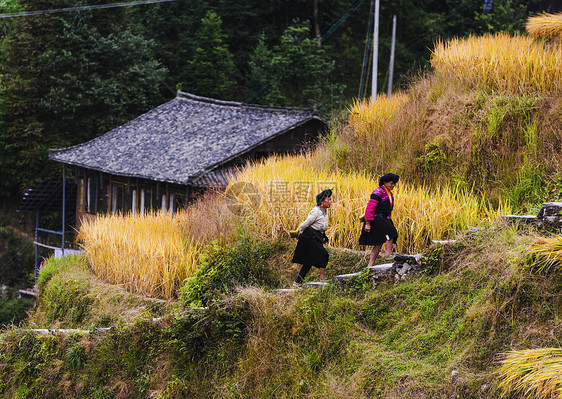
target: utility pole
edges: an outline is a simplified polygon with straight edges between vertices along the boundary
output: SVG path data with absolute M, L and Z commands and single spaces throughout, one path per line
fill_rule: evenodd
M 391 45 L 391 49 L 389 69 L 388 94 L 387 92 L 387 95 L 389 99 L 391 97 L 392 89 L 394 62 L 395 48 L 396 30 L 397 18 L 394 14 L 393 19 L 392 36 Z
M 378 49 L 379 24 L 379 16 L 380 0 L 376 0 L 375 5 L 375 10 L 373 42 L 373 59 L 372 82 L 372 90 L 371 97 L 373 101 L 376 101 L 377 89 L 377 79 Z

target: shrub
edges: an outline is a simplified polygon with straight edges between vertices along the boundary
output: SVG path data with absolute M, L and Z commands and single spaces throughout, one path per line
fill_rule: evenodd
M 562 235 L 556 235 L 556 236 L 545 238 L 543 237 L 538 239 L 529 247 L 528 252 L 529 256 L 528 261 L 528 265 L 531 270 L 539 274 L 548 272 L 551 269 L 558 270 L 562 269 Z
M 42 294 L 42 300 L 45 305 L 45 310 L 47 318 L 51 323 L 57 320 L 65 320 L 75 325 L 80 323 L 88 317 L 93 300 L 92 298 L 88 297 L 88 291 L 89 285 L 87 281 L 73 278 L 68 279 L 63 275 L 56 275 Z
M 30 299 L 9 299 L 7 300 L 0 300 L 0 326 L 10 324 L 17 324 L 21 321 L 24 320 L 27 315 L 27 311 L 32 308 L 34 304 L 34 300 Z
M 243 237 L 231 247 L 226 247 L 214 242 L 206 247 L 201 264 L 193 276 L 187 279 L 181 290 L 181 298 L 186 306 L 199 306 L 206 305 L 221 293 L 231 292 L 236 285 L 254 285 L 269 288 L 278 287 L 281 282 L 280 274 L 268 266 L 267 258 L 275 251 L 275 245 L 264 241 L 254 241 L 247 237 Z
M 6 284 L 10 286 L 25 286 L 33 276 L 34 266 L 33 247 L 31 243 L 21 238 L 10 228 L 0 226 L 0 284 Z

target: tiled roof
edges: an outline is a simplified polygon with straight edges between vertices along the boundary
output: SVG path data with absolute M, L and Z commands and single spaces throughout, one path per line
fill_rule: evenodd
M 49 158 L 54 161 L 100 171 L 115 175 L 136 177 L 171 183 L 188 184 L 201 175 L 224 162 L 237 157 L 267 141 L 313 119 L 320 119 L 309 109 L 259 106 L 235 102 L 220 101 L 179 92 L 176 98 L 103 135 L 85 143 L 66 148 L 49 150 Z

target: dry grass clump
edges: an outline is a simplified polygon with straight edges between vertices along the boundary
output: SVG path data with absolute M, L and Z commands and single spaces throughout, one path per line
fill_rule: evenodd
M 403 132 L 392 128 L 396 124 L 400 124 L 402 115 L 410 117 L 404 114 L 404 107 L 412 99 L 404 93 L 398 93 L 389 99 L 385 96 L 379 96 L 375 102 L 370 99 L 361 102 L 356 101 L 350 106 L 348 120 L 336 127 L 325 143 L 319 147 L 315 164 L 327 165 L 336 164 L 339 169 L 350 170 L 379 170 L 384 167 L 392 167 L 387 158 L 393 158 L 396 153 L 397 148 L 402 148 L 401 155 L 404 155 L 412 149 L 405 145 Z
M 249 204 L 244 209 L 243 215 L 250 225 L 260 226 L 260 230 L 269 237 L 295 230 L 315 204 L 315 195 L 325 188 L 334 188 L 334 196 L 330 216 L 330 227 L 327 232 L 331 245 L 353 249 L 360 249 L 357 242 L 361 227 L 359 216 L 363 214 L 371 192 L 378 186 L 378 176 L 370 176 L 361 172 L 352 172 L 345 174 L 340 171 L 317 170 L 309 165 L 314 164 L 314 155 L 298 155 L 300 156 L 273 157 L 249 166 L 232 181 L 231 185 L 249 183 L 259 194 L 260 200 Z M 401 181 L 395 190 L 396 203 L 393 218 L 399 233 L 398 252 L 416 253 L 426 246 L 429 240 L 450 238 L 459 230 L 464 230 L 472 226 L 480 226 L 498 218 L 510 210 L 505 207 L 496 210 L 482 204 L 469 192 L 447 186 L 428 187 L 423 185 L 414 186 Z M 381 175 L 388 171 L 381 170 Z
M 168 299 L 174 297 L 185 278 L 189 276 L 195 268 L 198 257 L 198 246 L 189 243 L 184 235 L 177 220 L 161 214 L 129 215 L 114 214 L 91 220 L 85 220 L 81 228 L 78 239 L 83 244 L 88 262 L 94 273 L 103 280 L 115 284 L 121 285 L 130 292 Z
M 385 139 L 384 130 L 388 125 L 398 114 L 400 110 L 408 99 L 406 94 L 398 92 L 390 98 L 381 95 L 374 101 L 370 98 L 364 101 L 355 100 L 350 108 L 349 125 L 355 133 L 355 137 L 360 140 L 371 139 L 375 135 L 381 144 L 379 148 L 384 148 L 384 141 Z
M 526 212 L 541 202 L 558 200 L 560 194 L 555 174 L 562 163 L 560 138 L 562 93 L 547 96 L 542 93 L 523 95 L 490 91 L 486 88 L 470 89 L 467 84 L 453 77 L 434 74 L 419 79 L 402 99 L 401 104 L 392 108 L 393 115 L 378 121 L 368 119 L 387 114 L 388 104 L 385 100 L 355 106 L 348 123 L 333 127 L 333 132 L 319 148 L 313 162 L 325 169 L 336 168 L 346 171 L 362 170 L 375 174 L 384 171 L 392 171 L 406 177 L 411 183 L 425 183 L 430 186 L 446 184 L 463 187 L 485 195 L 488 201 L 495 204 L 507 198 L 516 212 Z
M 526 24 L 526 29 L 530 35 L 536 38 L 558 38 L 562 37 L 562 13 L 554 14 L 545 13 L 543 14 L 528 18 Z
M 463 39 L 453 39 L 446 41 L 439 40 L 436 44 L 430 60 L 432 66 L 438 74 L 454 77 L 474 87 L 482 87 L 492 90 L 497 90 L 517 94 L 526 94 L 540 92 L 560 92 L 562 88 L 562 42 L 549 44 L 534 41 L 531 37 L 518 35 L 512 36 L 505 33 L 498 33 L 479 36 L 473 36 Z
M 550 238 L 544 237 L 537 240 L 530 246 L 527 252 L 532 256 L 532 260 L 529 267 L 536 272 L 541 273 L 547 271 L 553 267 L 557 267 L 560 268 L 562 264 L 562 236 L 558 235 Z
M 520 394 L 525 398 L 558 398 L 562 397 L 562 348 L 545 348 L 532 350 L 516 351 L 506 354 L 502 361 L 502 365 L 497 372 L 501 379 L 500 386 L 504 391 L 505 394 L 510 393 Z
M 233 213 L 229 210 L 222 196 L 217 193 L 211 192 L 207 192 L 188 206 L 186 209 L 182 210 L 175 215 L 175 220 L 178 224 L 182 235 L 190 244 L 199 246 L 208 244 L 217 239 L 223 242 L 229 241 L 235 228 L 236 221 L 233 217 Z

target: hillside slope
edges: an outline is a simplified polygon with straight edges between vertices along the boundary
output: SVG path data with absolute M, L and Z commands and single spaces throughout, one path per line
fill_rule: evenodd
M 269 207 L 247 208 L 245 213 L 229 212 L 222 197 L 204 198 L 182 215 L 162 223 L 157 218 L 147 217 L 156 227 L 169 226 L 174 248 L 149 259 L 134 244 L 134 233 L 111 249 L 106 240 L 96 248 L 103 265 L 89 251 L 88 265 L 82 257 L 51 260 L 39 278 L 40 296 L 24 325 L 8 327 L 0 336 L 0 396 L 7 398 L 188 398 L 295 398 L 498 398 L 502 393 L 496 372 L 506 351 L 559 346 L 562 333 L 561 269 L 555 266 L 540 275 L 530 268 L 529 246 L 548 233 L 494 223 L 507 200 L 516 210 L 534 209 L 545 200 L 562 197 L 562 177 L 558 172 L 562 159 L 562 104 L 559 42 L 522 41 L 510 64 L 497 61 L 497 51 L 511 48 L 509 36 L 488 37 L 475 52 L 461 51 L 489 68 L 459 68 L 467 59 L 435 61 L 433 74 L 415 80 L 408 91 L 392 98 L 355 104 L 344 124 L 334 123 L 331 136 L 316 152 L 248 165 L 240 177 L 267 188 L 280 176 L 280 183 L 338 180 L 340 207 L 333 207 L 331 243 L 346 242 L 349 248 L 331 248 L 327 277 L 363 270 L 367 264 L 366 253 L 353 250 L 360 212 L 377 174 L 393 171 L 402 175 L 404 212 L 395 214 L 413 248 L 421 250 L 433 231 L 455 241 L 424 250 L 423 271 L 402 282 L 387 281 L 374 287 L 363 273 L 345 287 L 334 284 L 322 290 L 301 290 L 289 295 L 272 294 L 272 288 L 289 287 L 298 270 L 289 262 L 296 243 L 284 235 L 309 208 L 308 200 L 282 207 L 263 200 L 280 212 L 274 214 Z M 152 283 L 145 295 L 160 295 L 168 300 L 138 296 L 121 287 L 134 287 L 137 278 Z M 445 45 L 435 56 L 450 55 L 456 47 L 482 42 L 477 37 Z M 534 62 L 545 54 L 555 60 L 541 64 L 556 70 L 538 70 Z M 119 217 L 109 218 L 126 230 L 137 221 Z M 483 227 L 473 234 L 455 233 L 479 221 Z M 109 283 L 114 270 L 123 271 L 124 281 Z M 182 273 L 171 277 L 169 263 Z M 133 264 L 134 274 L 123 269 L 124 264 Z M 44 334 L 44 328 L 67 330 Z
M 161 318 L 153 321 L 154 311 L 127 317 L 139 301 L 110 293 L 116 289 L 107 288 L 103 294 L 113 306 L 96 301 L 99 283 L 80 264 L 57 267 L 42 289 L 38 308 L 30 319 L 30 327 L 49 316 L 50 326 L 81 328 L 86 331 L 69 334 L 38 334 L 24 329 L 12 328 L 2 333 L 0 367 L 2 397 L 85 398 L 284 397 L 337 398 L 428 398 L 496 398 L 499 394 L 495 372 L 501 353 L 514 349 L 560 345 L 562 304 L 558 292 L 562 279 L 560 272 L 538 278 L 525 269 L 527 247 L 535 239 L 535 233 L 519 232 L 503 225 L 470 235 L 460 235 L 457 242 L 429 250 L 422 274 L 406 282 L 382 284 L 375 288 L 360 279 L 345 287 L 334 286 L 320 290 L 303 290 L 289 296 L 277 296 L 258 288 L 239 288 L 236 294 L 219 297 L 206 308 L 184 312 L 177 308 L 165 317 L 165 305 L 155 304 Z M 365 257 L 351 252 L 332 250 L 333 268 L 328 275 L 364 266 Z M 279 258 L 293 249 L 291 244 L 278 246 L 268 261 L 269 267 L 280 268 Z M 97 327 L 115 325 L 110 331 L 97 332 Z M 79 321 L 77 314 L 87 315 Z

